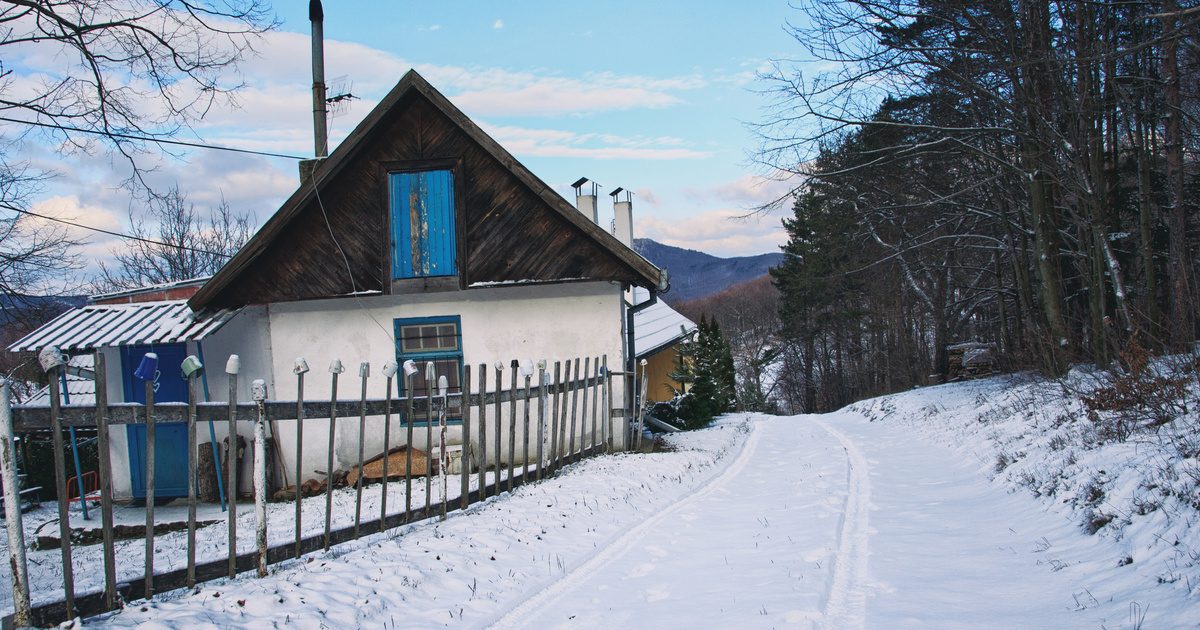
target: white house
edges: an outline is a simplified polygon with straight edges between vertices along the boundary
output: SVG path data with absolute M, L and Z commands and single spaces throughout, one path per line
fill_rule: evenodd
M 460 366 L 606 356 L 611 370 L 623 370 L 632 360 L 630 295 L 634 286 L 654 292 L 666 287 L 665 274 L 566 200 L 537 178 L 416 73 L 411 70 L 330 156 L 301 165 L 301 185 L 260 230 L 215 276 L 206 280 L 98 297 L 90 305 L 70 311 L 10 346 L 10 350 L 37 350 L 53 344 L 68 353 L 104 351 L 111 401 L 137 401 L 142 395 L 131 373 L 146 351 L 159 353 L 161 374 L 156 401 L 179 400 L 185 395 L 176 367 L 187 354 L 198 354 L 206 365 L 204 389 L 210 400 L 227 400 L 228 381 L 223 369 L 230 353 L 240 355 L 239 400 L 249 400 L 252 379 L 265 379 L 271 399 L 296 399 L 295 361 L 300 356 L 313 368 L 305 382 L 304 399 L 329 399 L 332 379 L 325 369 L 336 358 L 348 368 L 338 386 L 341 399 L 358 399 L 358 364 L 370 363 L 369 397 L 383 398 L 386 384 L 379 371 L 387 361 L 433 361 L 456 392 Z M 357 459 L 357 422 L 340 423 L 334 445 L 326 444 L 326 421 L 307 420 L 302 464 L 306 475 L 320 479 L 330 447 L 343 468 Z M 139 495 L 140 428 L 129 425 L 127 439 L 112 439 L 114 492 L 119 498 Z M 186 494 L 186 475 L 175 487 L 167 478 L 187 455 L 180 428 L 159 426 L 156 473 L 157 495 Z M 285 459 L 294 457 L 294 421 L 278 422 L 278 441 Z M 382 450 L 382 419 L 374 418 L 367 432 L 367 456 Z M 629 203 L 618 208 L 618 225 L 629 225 Z M 614 406 L 623 407 L 624 390 L 618 380 Z M 397 419 L 392 444 L 404 443 Z M 208 442 L 208 428 L 200 429 L 201 441 Z M 238 433 L 250 438 L 248 423 Z M 294 472 L 294 459 L 283 467 Z

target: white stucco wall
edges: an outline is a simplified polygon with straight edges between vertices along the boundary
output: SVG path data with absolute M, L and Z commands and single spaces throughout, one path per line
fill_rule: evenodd
M 332 360 L 339 357 L 347 370 L 339 379 L 339 398 L 353 400 L 360 396 L 359 364 L 364 361 L 371 363 L 368 397 L 383 397 L 386 385 L 380 368 L 395 357 L 393 319 L 459 315 L 465 360 L 475 377 L 479 363 L 489 365 L 489 390 L 494 390 L 494 363 L 500 360 L 507 367 L 513 358 L 529 364 L 545 358 L 552 373 L 554 361 L 607 354 L 611 369 L 620 369 L 622 357 L 619 286 L 606 282 L 529 286 L 507 286 L 415 295 L 377 296 L 275 304 L 270 307 L 270 329 L 275 381 L 270 396 L 279 399 L 295 399 L 297 382 L 291 371 L 295 357 L 304 357 L 312 369 L 305 379 L 305 399 L 329 399 L 332 383 L 327 368 Z M 306 476 L 316 477 L 327 467 L 328 423 L 318 420 L 305 421 L 303 467 Z M 357 461 L 358 423 L 356 419 L 339 420 L 334 440 L 335 468 L 347 468 Z M 368 458 L 383 451 L 383 418 L 369 418 L 366 428 L 365 452 Z M 280 442 L 289 466 L 289 482 L 294 474 L 295 422 L 279 422 Z M 404 444 L 405 430 L 397 417 L 391 425 L 392 446 Z M 423 426 L 414 431 L 414 447 L 428 449 Z M 462 438 L 460 427 L 450 428 L 449 443 L 460 445 Z M 490 447 L 494 448 L 494 418 L 489 408 L 488 430 Z M 509 458 L 507 436 L 502 441 L 505 462 Z M 508 405 L 504 405 L 504 431 L 508 431 Z M 622 396 L 617 389 L 613 398 L 618 406 Z M 505 388 L 511 375 L 506 367 Z M 472 439 L 477 438 L 477 428 L 472 429 Z M 536 445 L 531 444 L 530 454 L 536 453 Z M 519 420 L 524 409 L 518 404 Z M 519 442 L 516 453 L 524 453 Z
M 511 373 L 508 366 L 513 358 L 530 365 L 545 358 L 552 379 L 554 362 L 607 355 L 610 370 L 623 370 L 620 286 L 606 282 L 527 286 L 505 286 L 413 295 L 351 297 L 247 307 L 216 333 L 201 342 L 201 349 L 189 342 L 187 352 L 203 355 L 208 401 L 227 401 L 229 381 L 224 368 L 230 354 L 239 354 L 238 400 L 249 401 L 251 381 L 264 378 L 271 400 L 295 400 L 298 384 L 292 370 L 296 357 L 304 357 L 312 368 L 305 378 L 304 399 L 329 400 L 333 383 L 327 367 L 334 358 L 341 360 L 346 370 L 339 378 L 339 400 L 357 400 L 362 390 L 358 372 L 360 362 L 370 362 L 367 397 L 383 398 L 386 386 L 381 367 L 395 357 L 393 319 L 459 315 L 465 359 L 476 381 L 479 363 L 488 365 L 488 392 L 495 389 L 493 364 L 500 360 L 505 366 L 503 388 L 509 388 Z M 315 419 L 304 421 L 303 477 L 321 480 L 327 467 L 329 425 L 326 420 Z M 350 468 L 358 457 L 358 417 L 338 419 L 334 439 L 335 469 Z M 119 498 L 131 497 L 127 438 L 119 428 L 111 441 L 114 494 Z M 296 421 L 275 422 L 288 484 L 295 484 Z M 383 451 L 383 418 L 374 416 L 366 421 L 364 448 L 367 459 Z M 107 349 L 110 401 L 124 401 L 119 350 Z M 487 411 L 488 461 L 494 464 L 496 420 L 491 406 Z M 509 403 L 502 406 L 502 462 L 508 464 Z M 405 444 L 406 429 L 396 415 L 392 420 L 390 446 Z M 239 471 L 239 487 L 243 493 L 250 490 L 251 465 L 248 457 Z M 413 446 L 427 451 L 425 427 L 414 428 Z M 619 408 L 623 400 L 623 379 L 614 379 L 613 404 Z M 239 422 L 238 432 L 249 442 L 254 429 L 251 418 Z M 198 442 L 206 448 L 210 440 L 207 422 L 198 427 Z M 214 426 L 218 444 L 228 433 L 228 421 L 218 421 Z M 449 444 L 462 444 L 461 428 L 453 425 L 449 431 Z M 472 441 L 478 438 L 478 410 L 472 409 Z M 614 420 L 616 446 L 621 447 L 621 419 Z M 536 428 L 532 429 L 529 456 L 536 455 Z M 518 427 L 523 425 L 523 402 L 517 402 Z M 524 451 L 519 437 L 516 448 L 518 462 Z M 604 408 L 589 401 L 587 410 Z M 530 413 L 536 419 L 535 400 Z

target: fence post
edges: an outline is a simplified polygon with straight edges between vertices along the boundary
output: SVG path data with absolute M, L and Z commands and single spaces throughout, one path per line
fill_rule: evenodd
M 515 441 L 517 421 L 516 401 L 517 395 L 517 382 L 519 362 L 513 358 L 510 363 L 511 375 L 509 415 L 509 449 L 508 468 L 507 491 L 511 492 L 513 489 L 513 479 L 515 470 L 516 445 Z
M 485 365 L 481 363 L 477 369 L 479 381 L 478 385 L 479 393 L 479 424 L 478 433 L 479 437 L 480 459 L 478 475 L 479 501 L 486 500 L 486 474 L 487 462 L 486 421 L 486 404 L 485 399 L 487 374 Z
M 240 369 L 240 357 L 236 354 L 231 354 L 228 358 L 225 370 L 229 381 L 228 413 L 229 417 L 228 446 L 226 457 L 226 478 L 227 488 L 226 492 L 228 508 L 227 514 L 228 522 L 228 550 L 227 575 L 231 578 L 236 575 L 236 559 L 237 555 L 236 532 L 237 504 L 237 441 L 238 437 L 237 426 L 237 382 Z
M 305 416 L 304 409 L 304 384 L 305 374 L 311 370 L 304 357 L 295 358 L 293 371 L 297 378 L 296 423 L 296 466 L 295 507 L 295 531 L 294 556 L 299 559 L 302 554 L 302 546 L 303 530 L 302 526 L 303 474 L 303 429 Z
M 356 482 L 356 492 L 354 534 L 356 540 L 360 535 L 361 509 L 363 478 L 363 471 L 365 446 L 364 442 L 365 432 L 367 385 L 370 371 L 369 362 L 360 362 L 359 374 L 361 381 L 360 416 L 358 431 L 358 457 L 357 461 L 358 471 Z
M 527 368 L 523 368 L 524 384 L 523 422 L 522 443 L 522 484 L 527 483 L 528 479 L 529 465 L 528 458 L 529 450 L 531 407 L 530 399 L 531 389 L 531 377 L 533 366 L 531 363 Z
M 74 587 L 69 516 L 67 501 L 67 487 L 65 475 L 65 462 L 60 409 L 61 397 L 58 373 L 63 363 L 62 355 L 56 347 L 50 346 L 39 352 L 39 360 L 49 379 L 52 441 L 54 450 L 55 479 L 59 520 L 60 544 L 63 569 L 63 586 L 68 620 L 74 619 Z M 19 498 L 19 486 L 6 487 L 6 496 L 11 491 L 16 491 Z
M 572 381 L 571 392 L 571 414 L 569 434 L 569 446 L 567 456 L 567 463 L 574 461 L 575 445 L 579 391 L 580 387 L 575 387 Z M 580 380 L 580 358 L 574 358 L 573 375 L 575 381 Z
M 590 389 L 591 375 L 591 356 L 584 359 L 583 377 L 581 381 L 582 394 L 580 422 L 579 430 L 580 430 L 579 444 L 580 448 L 580 457 L 587 451 L 588 410 L 588 405 Z
M 599 405 L 601 393 L 600 389 L 601 377 L 601 370 L 600 357 L 595 357 L 593 366 L 594 370 L 591 380 L 592 400 L 592 420 L 589 441 L 589 449 L 594 451 L 601 441 L 597 434 L 597 429 L 599 425 Z
M 495 479 L 496 479 L 494 496 L 499 496 L 502 486 L 501 479 L 502 461 L 502 416 L 501 395 L 503 374 L 503 364 L 497 360 L 494 364 L 496 389 L 494 404 L 494 410 L 496 427 L 495 446 L 496 461 L 495 468 Z
M 265 402 L 268 393 L 265 380 L 257 379 L 252 382 L 252 398 L 256 404 L 257 414 L 254 430 L 253 480 L 255 500 L 255 513 L 257 561 L 257 573 L 259 577 L 267 576 L 267 558 L 266 471 L 266 433 Z
M 199 377 L 203 368 L 201 362 L 193 355 L 189 355 L 180 366 L 187 381 L 188 399 L 187 425 L 188 471 L 188 511 L 186 584 L 189 588 L 195 585 L 196 543 L 196 515 L 197 463 L 196 406 L 199 395 Z
M 103 351 L 97 350 L 94 356 L 96 411 L 96 419 L 98 439 L 98 456 L 101 505 L 102 537 L 105 579 L 105 610 L 113 610 L 117 604 L 117 587 L 115 563 L 114 529 L 112 499 L 112 479 L 108 417 L 106 363 Z
M 154 412 L 154 376 L 144 379 L 145 397 L 146 448 L 145 507 L 145 527 L 146 531 L 145 546 L 145 598 L 153 596 L 154 561 L 155 486 L 156 422 Z M 154 359 L 155 369 L 157 366 L 157 355 Z M 147 353 L 146 358 L 149 358 L 152 353 Z
M 611 453 L 613 449 L 613 431 L 611 413 L 612 415 L 612 379 L 607 364 L 607 355 L 602 355 L 603 392 L 605 400 L 604 411 L 602 418 L 601 438 L 605 448 L 605 452 Z
M 562 388 L 561 371 L 561 361 L 556 361 L 555 366 L 553 390 L 553 399 L 551 407 L 551 447 L 548 461 L 551 471 L 555 469 L 557 461 L 557 457 L 559 449 L 559 409 L 560 393 Z
M 545 464 L 544 459 L 544 450 L 546 434 L 546 387 L 547 373 L 546 369 L 547 363 L 545 359 L 540 359 L 537 364 L 538 374 L 538 409 L 537 413 L 538 433 L 536 454 L 537 458 L 537 481 L 542 479 Z
M 446 422 L 448 398 L 448 378 L 443 375 L 438 377 L 439 399 L 439 410 L 438 414 L 439 428 L 439 477 L 441 498 L 440 503 L 440 520 L 444 521 L 447 515 L 449 455 L 447 451 L 447 429 Z
M 470 402 L 471 378 L 470 365 L 464 363 L 461 369 L 460 380 L 460 401 L 459 408 L 462 415 L 462 453 L 460 457 L 460 475 L 461 479 L 460 496 L 460 509 L 466 510 L 470 501 L 469 485 L 470 479 L 470 463 L 472 459 L 471 439 Z
M 432 489 L 433 459 L 432 454 L 433 442 L 432 426 L 434 421 L 433 408 L 434 391 L 436 376 L 436 367 L 432 361 L 427 361 L 425 365 L 426 421 L 426 444 L 427 448 L 425 486 L 425 508 L 424 517 L 428 519 L 432 506 Z
M 11 569 L 12 587 L 12 596 L 14 607 L 14 625 L 18 627 L 30 626 L 31 612 L 28 573 L 20 499 L 13 431 L 10 384 L 7 379 L 0 377 L 0 442 L 0 468 L 4 489 L 3 497 L 8 544 L 9 565 Z
M 399 368 L 395 361 L 389 361 L 384 364 L 382 370 L 386 379 L 384 421 L 384 441 L 382 469 L 383 475 L 381 493 L 380 520 L 380 531 L 384 530 L 386 523 L 388 491 L 389 464 L 390 456 L 390 424 L 392 396 L 391 391 L 393 380 Z
M 405 474 L 405 510 L 404 523 L 409 523 L 411 519 L 411 502 L 413 443 L 413 422 L 415 410 L 414 400 L 414 377 L 419 371 L 413 360 L 406 360 L 403 365 L 405 384 L 406 408 L 406 451 Z
M 337 412 L 336 406 L 337 402 L 337 388 L 339 374 L 345 371 L 340 359 L 334 359 L 329 366 L 329 371 L 332 376 L 327 453 L 326 507 L 325 512 L 324 543 L 324 550 L 328 551 L 331 545 L 332 496 L 334 481 L 334 447 Z

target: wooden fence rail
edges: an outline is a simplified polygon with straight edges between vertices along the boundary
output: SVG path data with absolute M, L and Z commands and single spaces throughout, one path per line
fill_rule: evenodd
M 402 525 L 459 510 L 552 473 L 565 464 L 613 449 L 614 418 L 627 416 L 611 408 L 612 389 L 605 357 L 568 360 L 565 378 L 560 378 L 561 362 L 556 361 L 552 380 L 545 361 L 523 366 L 511 361 L 508 388 L 503 390 L 505 365 L 497 362 L 490 392 L 486 365 L 479 364 L 473 390 L 470 364 L 457 377 L 462 392 L 448 392 L 446 374 L 436 375 L 433 362 L 427 363 L 423 391 L 414 391 L 415 377 L 421 369 L 409 360 L 402 368 L 391 362 L 382 369 L 388 397 L 368 400 L 369 364 L 360 364 L 357 400 L 339 400 L 338 386 L 341 364 L 336 360 L 329 370 L 332 386 L 330 400 L 303 400 L 307 363 L 298 358 L 295 370 L 297 401 L 268 401 L 264 381 L 253 382 L 251 401 L 238 401 L 239 359 L 232 354 L 226 366 L 231 392 L 227 402 L 200 402 L 199 377 L 203 368 L 193 356 L 183 363 L 189 400 L 185 403 L 155 403 L 151 380 L 146 380 L 146 404 L 107 402 L 103 353 L 96 353 L 96 405 L 59 405 L 57 386 L 62 361 L 43 361 L 52 386 L 50 407 L 11 406 L 7 383 L 0 379 L 0 471 L 6 488 L 15 489 L 16 464 L 11 437 L 17 433 L 50 432 L 57 446 L 62 440 L 62 431 L 76 426 L 98 430 L 104 586 L 102 591 L 77 594 L 71 569 L 72 539 L 63 461 L 56 461 L 61 556 L 62 598 L 32 607 L 21 511 L 11 504 L 17 493 L 5 492 L 14 613 L 3 620 L 8 626 L 50 625 L 119 608 L 121 603 L 253 569 L 265 576 L 269 565 Z M 118 571 L 114 538 L 110 430 L 113 425 L 146 425 L 145 552 L 140 581 Z M 154 426 L 167 421 L 187 423 L 188 469 L 186 566 L 155 567 L 154 462 Z M 228 551 L 224 558 L 197 559 L 197 422 L 228 422 L 230 455 L 226 457 Z M 295 420 L 295 510 L 270 510 L 270 519 L 293 518 L 294 539 L 270 541 L 268 530 L 267 450 L 265 446 L 268 427 L 278 449 L 277 420 Z M 302 524 L 304 425 L 314 419 L 329 422 L 324 495 L 324 527 L 320 533 L 305 531 Z M 254 550 L 237 548 L 237 441 L 239 423 L 253 423 Z M 353 520 L 334 521 L 334 442 L 339 418 L 357 424 L 357 479 L 345 492 L 354 498 Z M 364 444 L 367 417 L 383 416 L 382 485 L 378 516 L 363 514 Z M 462 453 L 458 480 L 451 484 L 447 424 L 450 409 L 461 410 Z M 390 470 L 393 415 L 405 426 L 405 470 Z M 403 511 L 389 514 L 387 501 L 389 476 L 405 478 Z M 425 470 L 413 470 L 413 428 L 425 422 Z M 412 506 L 413 475 L 425 477 L 425 505 Z M 393 397 L 393 378 L 400 378 L 406 396 Z M 435 444 L 437 448 L 438 486 L 433 486 Z M 62 459 L 63 448 L 55 448 L 56 459 Z M 279 470 L 286 469 L 279 455 Z

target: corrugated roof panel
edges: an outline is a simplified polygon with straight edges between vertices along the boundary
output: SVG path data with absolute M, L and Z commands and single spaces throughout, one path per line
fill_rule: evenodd
M 240 309 L 228 309 L 195 315 L 183 300 L 175 301 L 126 304 L 90 305 L 69 311 L 9 346 L 9 351 L 36 351 L 53 344 L 66 352 L 114 346 L 172 343 L 201 339 L 213 333 L 235 316 Z

